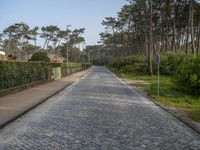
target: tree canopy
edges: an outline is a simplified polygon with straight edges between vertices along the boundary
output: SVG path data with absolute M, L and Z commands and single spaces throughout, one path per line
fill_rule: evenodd
M 112 17 L 107 17 L 102 21 L 102 25 L 105 26 L 105 32 L 100 33 L 101 41 L 105 47 L 107 56 L 114 57 L 137 55 L 147 56 L 149 67 L 149 73 L 151 74 L 152 67 L 151 62 L 152 57 L 158 54 L 164 54 L 172 51 L 176 53 L 183 52 L 187 55 L 191 52 L 194 56 L 199 54 L 200 38 L 200 0 L 128 0 L 129 3 L 123 6 L 120 12 L 118 12 L 116 18 Z
M 0 48 L 5 51 L 7 55 L 11 55 L 15 56 L 20 60 L 29 60 L 30 56 L 34 53 L 38 51 L 45 51 L 52 57 L 62 57 L 66 58 L 66 52 L 68 47 L 69 53 L 69 57 L 71 58 L 71 62 L 79 59 L 81 54 L 80 47 L 79 45 L 85 41 L 84 37 L 82 36 L 83 32 L 84 34 L 85 28 L 76 29 L 72 30 L 67 29 L 65 30 L 60 29 L 58 26 L 52 25 L 44 26 L 40 28 L 39 27 L 35 27 L 31 28 L 26 24 L 22 22 L 18 23 L 16 23 L 4 29 L 0 35 Z M 38 43 L 37 42 L 39 38 L 43 41 L 43 45 L 38 45 Z

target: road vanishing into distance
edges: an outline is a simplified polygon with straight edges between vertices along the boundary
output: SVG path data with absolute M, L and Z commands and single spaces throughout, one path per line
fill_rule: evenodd
M 192 150 L 190 149 L 200 150 L 200 136 L 191 129 L 181 122 L 160 108 L 152 102 L 127 85 L 123 83 L 109 71 L 104 67 L 93 67 L 89 74 L 79 80 L 58 94 L 17 120 L 0 130 L 0 149 L 4 150 L 24 150 L 28 149 L 33 150 L 113 150 Z

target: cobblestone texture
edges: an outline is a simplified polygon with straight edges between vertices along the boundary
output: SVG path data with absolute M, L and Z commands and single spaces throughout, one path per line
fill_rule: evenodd
M 127 86 L 128 85 L 123 84 L 107 70 L 103 67 L 94 67 L 90 74 L 85 77 L 35 109 L 6 127 L 0 131 L 0 149 L 11 150 L 25 150 L 29 149 L 34 150 L 99 150 L 107 150 L 188 150 L 192 149 L 196 150 L 200 150 L 200 136 L 189 128 L 154 104 L 149 100 Z

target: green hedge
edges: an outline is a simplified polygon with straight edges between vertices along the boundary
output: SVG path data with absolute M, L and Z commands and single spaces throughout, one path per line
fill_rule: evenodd
M 79 71 L 83 69 L 82 66 L 82 64 L 80 63 L 69 63 L 68 65 L 70 66 L 67 67 L 67 63 L 60 63 L 62 77 L 66 76 L 72 73 Z
M 25 84 L 30 83 L 35 81 L 46 80 L 50 80 L 51 78 L 52 72 L 52 68 L 59 67 L 61 67 L 62 74 L 62 78 L 63 77 L 67 75 L 66 70 L 70 71 L 67 73 L 70 74 L 78 71 L 83 69 L 82 64 L 80 63 L 69 63 L 69 65 L 68 70 L 66 63 L 58 63 L 38 62 L 27 62 L 7 61 L 0 61 L 0 90 L 9 88 Z
M 48 73 L 51 65 L 46 63 L 30 62 L 21 62 L 7 61 L 3 61 L 5 62 L 0 62 L 0 91 L 1 89 L 10 88 L 16 86 L 21 85 L 32 82 L 40 80 L 44 80 L 48 79 L 49 75 Z

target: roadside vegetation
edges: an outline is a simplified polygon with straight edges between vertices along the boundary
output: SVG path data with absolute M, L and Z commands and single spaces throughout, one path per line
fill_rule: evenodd
M 160 80 L 160 95 L 158 98 L 158 86 L 157 88 L 158 82 L 158 78 L 156 74 L 157 72 L 157 65 L 155 61 L 153 61 L 154 71 L 153 69 L 154 75 L 150 76 L 148 75 L 146 61 L 145 57 L 122 57 L 113 59 L 107 64 L 109 68 L 121 78 L 125 79 L 128 83 L 139 88 L 158 102 L 168 107 L 176 107 L 180 111 L 184 113 L 192 119 L 192 120 L 200 122 L 200 65 L 199 67 L 200 61 L 200 57 L 194 57 L 191 55 L 188 57 L 189 61 L 186 61 L 184 55 L 182 54 L 169 53 L 161 57 L 160 70 L 161 75 Z
M 83 35 L 85 28 L 74 29 L 72 30 L 70 29 L 71 25 L 67 25 L 66 29 L 62 29 L 55 25 L 49 25 L 41 27 L 31 27 L 27 24 L 23 22 L 17 22 L 7 27 L 0 32 L 0 51 L 4 52 L 0 56 L 0 91 L 3 90 L 13 88 L 26 84 L 39 81 L 44 81 L 49 80 L 56 79 L 87 68 L 91 65 L 88 63 L 88 57 L 85 51 L 81 51 L 81 44 L 84 44 L 85 40 Z
M 176 89 L 172 80 L 169 76 L 161 76 L 160 79 L 160 95 L 158 98 L 157 93 L 157 76 L 149 76 L 144 74 L 134 73 L 118 73 L 119 77 L 124 78 L 122 79 L 137 81 L 137 80 L 148 81 L 146 82 L 150 84 L 145 84 L 140 82 L 132 84 L 134 86 L 142 90 L 156 101 L 168 107 L 172 107 L 173 108 L 175 107 L 193 120 L 199 122 L 200 122 L 200 97 L 191 95 L 184 92 Z
M 87 68 L 91 65 L 87 63 L 70 62 L 67 66 L 67 63 L 58 63 L 44 62 L 40 62 L 36 61 L 34 62 L 28 61 L 30 62 L 10 61 L 3 61 L 1 62 L 0 63 L 0 91 L 2 90 L 11 88 L 38 81 L 48 81 L 54 79 L 52 76 L 57 70 L 57 68 L 60 68 L 61 72 L 61 77 L 64 77 L 70 74 Z

